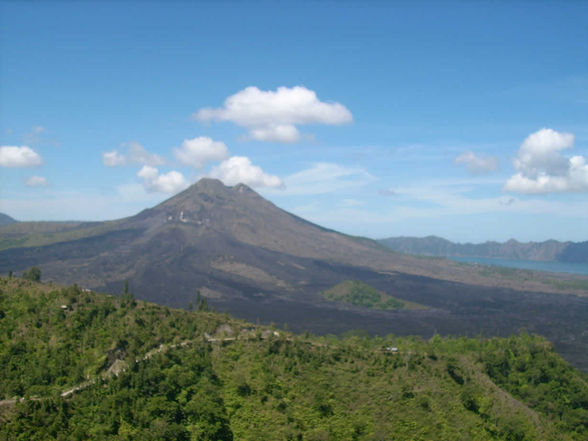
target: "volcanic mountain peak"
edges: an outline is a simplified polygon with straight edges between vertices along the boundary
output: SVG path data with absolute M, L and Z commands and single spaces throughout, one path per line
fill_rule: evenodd
M 202 178 L 179 195 L 191 196 L 202 195 L 206 195 L 210 197 L 225 198 L 230 198 L 236 194 L 245 194 L 243 193 L 253 194 L 261 198 L 256 192 L 246 185 L 241 183 L 234 186 L 228 186 L 223 184 L 220 180 L 212 178 Z
M 205 207 L 209 208 L 214 205 L 241 204 L 245 203 L 245 198 L 242 196 L 249 196 L 248 203 L 252 203 L 251 195 L 259 203 L 263 202 L 268 203 L 261 196 L 244 184 L 239 184 L 233 187 L 227 186 L 217 179 L 203 178 L 182 192 L 164 202 L 157 207 L 180 209 L 191 211 Z
M 163 234 L 170 234 L 177 239 L 181 233 L 182 237 L 177 241 L 196 246 L 204 236 L 217 243 L 229 241 L 305 258 L 320 258 L 362 265 L 366 258 L 356 255 L 367 252 L 373 260 L 374 247 L 379 248 L 375 243 L 362 243 L 304 220 L 279 208 L 244 184 L 239 184 L 232 187 L 223 185 L 219 180 L 204 178 L 182 192 L 151 209 L 146 210 L 134 217 L 128 219 L 126 228 L 143 230 L 144 239 Z M 382 257 L 379 249 L 378 257 Z
M 204 192 L 218 192 L 227 191 L 230 187 L 223 184 L 219 179 L 211 178 L 205 178 L 200 179 L 188 189 L 197 189 Z
M 256 192 L 246 185 L 242 183 L 232 186 L 225 185 L 222 181 L 214 178 L 206 178 L 206 177 L 199 180 L 182 193 L 197 193 L 201 194 L 204 193 L 210 196 L 219 195 L 224 195 L 247 192 L 257 194 Z
M 196 183 L 180 193 L 166 200 L 153 208 L 148 209 L 129 219 L 132 224 L 138 223 L 145 224 L 150 228 L 165 223 L 188 223 L 196 225 L 214 225 L 219 228 L 223 229 L 223 225 L 231 224 L 236 220 L 243 217 L 248 217 L 254 213 L 262 211 L 271 206 L 275 210 L 279 210 L 244 184 L 239 184 L 233 187 L 226 186 L 219 180 L 207 178 L 202 178 Z

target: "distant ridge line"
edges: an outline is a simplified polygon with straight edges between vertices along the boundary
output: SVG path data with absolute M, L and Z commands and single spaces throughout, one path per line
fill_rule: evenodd
M 379 243 L 394 251 L 408 254 L 441 257 L 465 257 L 498 258 L 518 260 L 548 261 L 572 263 L 588 263 L 588 241 L 582 242 L 573 242 L 569 241 L 563 242 L 551 239 L 541 242 L 520 242 L 514 239 L 503 242 L 489 241 L 477 244 L 469 243 L 456 243 L 437 236 L 429 236 L 425 237 L 395 237 L 378 240 Z

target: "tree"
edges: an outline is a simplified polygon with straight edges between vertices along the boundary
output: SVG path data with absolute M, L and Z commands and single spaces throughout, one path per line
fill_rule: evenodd
M 207 299 L 201 295 L 200 290 L 197 290 L 196 295 L 196 299 L 197 311 L 202 312 L 202 311 L 207 312 L 210 310 L 208 304 Z
M 22 275 L 23 279 L 32 281 L 36 282 L 40 282 L 41 280 L 41 270 L 37 267 L 33 266 L 35 267 L 31 267 L 28 271 L 24 271 Z
M 121 306 L 134 308 L 136 306 L 136 302 L 133 293 L 129 291 L 129 286 L 128 279 L 124 281 L 123 293 L 120 298 L 121 300 Z

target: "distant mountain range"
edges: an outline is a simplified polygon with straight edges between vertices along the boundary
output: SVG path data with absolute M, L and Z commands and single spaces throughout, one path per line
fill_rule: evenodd
M 455 243 L 436 236 L 428 236 L 423 238 L 411 237 L 397 237 L 378 240 L 381 244 L 394 251 L 408 254 L 441 257 L 455 256 L 493 258 L 522 260 L 555 261 L 573 263 L 588 263 L 588 241 L 579 243 L 569 242 L 561 242 L 554 240 L 549 240 L 542 242 L 534 242 L 522 243 L 512 239 L 503 243 L 490 241 L 479 244 L 466 243 L 466 244 Z

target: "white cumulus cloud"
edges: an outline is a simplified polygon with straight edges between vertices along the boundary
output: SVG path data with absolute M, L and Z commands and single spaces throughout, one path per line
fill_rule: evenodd
M 170 194 L 174 194 L 188 187 L 189 183 L 187 179 L 183 175 L 183 174 L 177 171 L 171 171 L 165 174 L 159 174 L 159 170 L 156 168 L 145 164 L 137 174 L 137 176 L 143 179 L 143 184 L 147 192 L 160 192 Z
M 0 146 L 0 166 L 17 168 L 22 167 L 33 167 L 41 165 L 43 161 L 40 155 L 28 146 Z
M 111 151 L 102 153 L 103 164 L 110 167 L 129 165 L 143 165 L 156 166 L 163 165 L 165 162 L 163 158 L 159 155 L 150 153 L 144 149 L 143 145 L 133 141 L 126 144 L 127 150 L 127 154 L 120 153 L 117 149 Z
M 26 178 L 25 184 L 30 187 L 45 187 L 49 184 L 46 178 L 41 176 L 32 176 L 27 179 Z
M 222 108 L 202 108 L 193 116 L 200 121 L 230 121 L 248 130 L 250 138 L 261 141 L 284 142 L 289 143 L 298 141 L 301 137 L 296 125 L 311 124 L 324 124 L 337 125 L 349 123 L 353 120 L 351 112 L 342 104 L 335 102 L 323 102 L 319 100 L 315 92 L 302 86 L 297 86 L 292 88 L 280 87 L 275 91 L 264 91 L 252 86 L 246 88 L 227 98 Z
M 504 185 L 505 190 L 528 194 L 534 194 L 558 192 L 588 192 L 588 166 L 584 157 L 578 156 L 566 157 L 561 152 L 574 146 L 574 134 L 562 133 L 549 129 L 541 129 L 527 137 L 522 144 L 513 163 L 517 173 L 510 177 Z
M 264 187 L 276 188 L 283 187 L 283 182 L 279 177 L 267 174 L 258 166 L 252 164 L 249 158 L 240 156 L 234 156 L 225 160 L 218 165 L 212 168 L 209 177 L 216 178 L 231 186 L 241 183 L 248 185 L 255 188 Z
M 211 161 L 221 161 L 227 158 L 229 154 L 227 147 L 223 142 L 215 141 L 208 137 L 196 137 L 196 138 L 184 140 L 181 147 L 174 149 L 174 154 L 177 159 L 184 164 L 198 169 L 203 167 L 207 163 Z
M 470 173 L 475 174 L 481 174 L 488 173 L 494 171 L 498 168 L 498 162 L 497 158 L 488 156 L 482 156 L 478 155 L 471 151 L 466 151 L 455 159 L 455 163 L 459 165 L 463 165 L 467 168 Z

